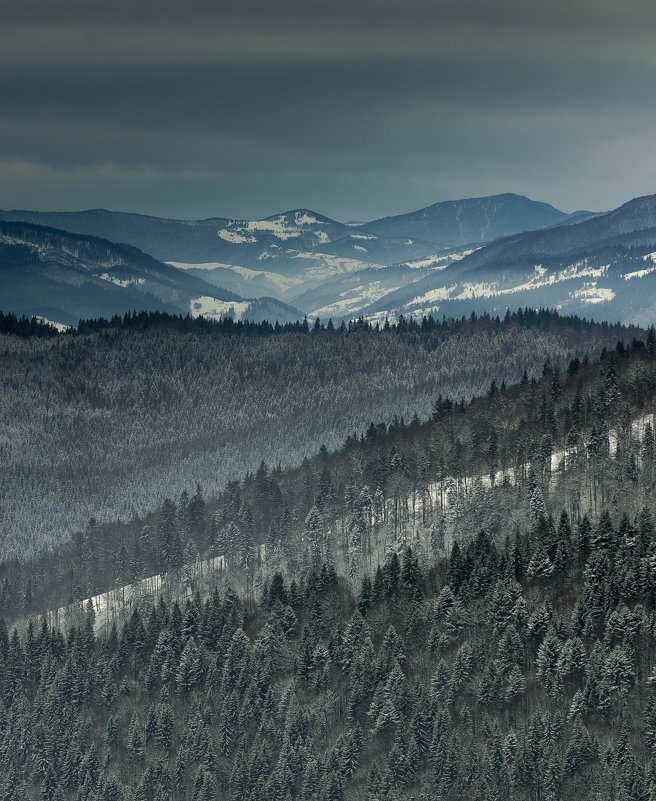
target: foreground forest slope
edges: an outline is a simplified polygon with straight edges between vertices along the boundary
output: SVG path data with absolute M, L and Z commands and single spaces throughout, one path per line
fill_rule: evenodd
M 573 520 L 564 509 L 554 517 L 541 514 L 499 545 L 484 531 L 425 570 L 409 547 L 363 578 L 357 594 L 330 568 L 313 569 L 304 580 L 288 582 L 279 573 L 263 585 L 258 602 L 238 598 L 232 591 L 169 605 L 163 599 L 149 611 L 135 610 L 123 626 L 96 638 L 92 607 L 81 624 L 66 631 L 30 627 L 22 641 L 0 624 L 0 790 L 5 800 L 44 799 L 107 801 L 249 799 L 469 801 L 568 799 L 647 801 L 656 791 L 656 615 L 656 535 L 650 510 L 628 517 L 622 499 L 613 513 Z
M 294 470 L 260 468 L 212 499 L 184 494 L 147 518 L 126 524 L 92 525 L 69 546 L 23 563 L 7 562 L 0 567 L 2 612 L 13 620 L 76 599 L 78 612 L 50 628 L 46 617 L 10 632 L 0 620 L 0 790 L 5 801 L 89 799 L 95 801 L 302 799 L 306 801 L 433 801 L 566 801 L 646 801 L 656 793 L 656 442 L 653 425 L 656 402 L 656 337 L 652 328 L 645 340 L 603 351 L 597 363 L 572 359 L 563 372 L 546 363 L 539 378 L 509 386 L 492 383 L 485 394 L 464 405 L 438 396 L 429 423 L 377 424 L 333 454 L 324 450 Z M 87 593 L 151 575 L 160 570 L 159 599 L 136 593 L 116 613 L 113 625 L 98 626 L 96 606 L 82 603 Z M 201 559 L 220 556 L 220 568 L 200 573 Z
M 316 452 L 322 444 L 334 450 L 350 433 L 363 431 L 372 421 L 428 416 L 439 393 L 467 399 L 486 390 L 492 380 L 517 381 L 526 368 L 531 376 L 539 373 L 546 358 L 563 367 L 570 359 L 643 336 L 638 329 L 591 323 L 546 312 L 527 312 L 496 320 L 485 318 L 446 322 L 405 323 L 379 330 L 362 323 L 340 328 L 300 325 L 277 326 L 193 321 L 162 315 L 136 315 L 105 322 L 84 322 L 77 335 L 28 336 L 31 327 L 6 318 L 0 345 L 3 390 L 0 397 L 0 523 L 2 554 L 22 558 L 68 539 L 94 516 L 98 520 L 127 519 L 155 508 L 165 499 L 200 485 L 211 494 L 261 463 L 289 466 Z
M 562 372 L 547 362 L 539 379 L 524 377 L 512 387 L 492 382 L 485 393 L 466 404 L 437 396 L 430 420 L 371 424 L 362 436 L 349 435 L 343 448 L 333 452 L 324 449 L 294 469 L 268 468 L 264 462 L 240 482 L 232 481 L 218 496 L 206 498 L 200 488 L 166 500 L 157 512 L 123 523 L 101 524 L 93 520 L 67 544 L 22 563 L 6 559 L 0 566 L 0 613 L 12 619 L 56 609 L 62 626 L 75 621 L 80 601 L 95 595 L 98 624 L 105 625 L 152 601 L 153 590 L 171 599 L 229 584 L 253 598 L 277 570 L 296 580 L 328 561 L 356 588 L 364 574 L 410 544 L 424 568 L 448 551 L 454 542 L 467 543 L 482 527 L 496 543 L 532 525 L 538 515 L 558 514 L 564 507 L 573 521 L 620 509 L 633 516 L 653 504 L 656 458 L 653 415 L 656 408 L 656 339 L 652 330 L 645 340 L 603 351 L 600 361 L 588 364 L 575 357 Z

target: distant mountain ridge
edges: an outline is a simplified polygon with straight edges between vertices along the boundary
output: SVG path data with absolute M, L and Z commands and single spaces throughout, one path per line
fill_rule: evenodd
M 524 196 L 507 193 L 486 197 L 440 202 L 416 211 L 363 223 L 341 223 L 309 209 L 299 208 L 257 220 L 244 220 L 219 217 L 188 221 L 98 209 L 76 212 L 43 212 L 24 210 L 0 210 L 0 219 L 29 222 L 134 245 L 160 260 L 194 263 L 229 260 L 239 256 L 243 265 L 281 258 L 283 254 L 265 254 L 261 247 L 273 246 L 282 251 L 290 249 L 297 253 L 318 251 L 325 254 L 357 257 L 365 251 L 380 261 L 381 250 L 386 258 L 393 255 L 396 261 L 414 257 L 418 247 L 424 255 L 428 247 L 450 248 L 472 243 L 481 243 L 521 231 L 537 229 L 564 222 L 571 216 L 546 203 L 534 201 Z M 419 242 L 406 242 L 412 234 Z
M 174 313 L 214 316 L 228 315 L 263 320 L 262 314 L 272 321 L 277 313 L 281 322 L 301 316 L 299 311 L 272 299 L 253 302 L 229 291 L 219 289 L 198 278 L 159 261 L 130 245 L 112 243 L 102 238 L 69 232 L 29 223 L 0 221 L 0 297 L 3 310 L 31 316 L 38 315 L 59 323 L 74 324 L 81 318 L 92 316 L 110 316 L 134 310 L 158 310 Z
M 0 211 L 0 219 L 48 225 L 83 235 L 99 236 L 112 241 L 128 243 L 220 290 L 244 297 L 272 297 L 314 316 L 347 319 L 387 295 L 443 269 L 451 261 L 461 257 L 471 243 L 481 244 L 500 235 L 572 221 L 570 216 L 548 205 L 517 195 L 509 194 L 440 203 L 411 213 L 355 225 L 341 223 L 303 207 L 258 220 L 242 220 L 217 217 L 194 221 L 175 220 L 99 209 L 79 212 Z
M 414 212 L 379 219 L 363 225 L 363 229 L 382 236 L 415 236 L 445 247 L 455 247 L 475 243 L 486 243 L 507 235 L 564 223 L 571 217 L 547 203 L 534 201 L 524 196 L 510 193 L 485 197 L 439 202 Z
M 215 261 L 261 268 L 269 261 L 287 262 L 284 257 L 287 250 L 292 250 L 294 255 L 310 252 L 343 239 L 349 240 L 354 232 L 348 226 L 306 209 L 296 209 L 259 220 L 243 220 L 218 217 L 195 221 L 177 220 L 103 210 L 95 210 L 76 212 L 39 212 L 20 210 L 0 211 L 0 219 L 26 221 L 34 224 L 49 225 L 73 232 L 102 237 L 112 241 L 130 243 L 160 260 L 196 264 Z M 357 256 L 359 252 L 352 247 L 359 240 L 345 243 L 341 255 Z M 335 248 L 324 248 L 325 253 L 332 253 Z
M 517 234 L 501 239 L 468 254 L 460 260 L 406 287 L 402 287 L 360 310 L 363 315 L 371 317 L 403 314 L 417 316 L 434 313 L 458 316 L 476 310 L 503 314 L 506 308 L 545 306 L 598 319 L 614 320 L 649 325 L 656 320 L 656 194 L 634 199 L 611 212 L 554 228 Z
M 135 283 L 127 269 L 107 275 L 122 284 L 120 297 L 133 308 L 184 309 L 211 316 L 229 313 L 238 317 L 248 312 L 255 319 L 295 319 L 294 315 L 335 321 L 363 316 L 371 320 L 429 314 L 461 316 L 472 311 L 502 314 L 519 306 L 546 307 L 590 317 L 649 325 L 656 317 L 656 195 L 637 198 L 608 213 L 577 212 L 568 215 L 547 204 L 512 194 L 437 203 L 424 209 L 355 226 L 343 224 L 303 207 L 258 220 L 236 220 L 220 217 L 199 221 L 170 220 L 98 210 L 87 212 L 0 212 L 0 216 L 52 222 L 95 235 L 99 233 L 150 251 L 169 265 L 158 262 L 159 279 Z M 172 275 L 198 295 L 173 297 L 163 275 Z M 103 271 L 95 275 L 95 294 L 106 279 Z M 260 309 L 243 299 L 259 297 Z M 237 304 L 233 309 L 222 304 L 233 301 Z

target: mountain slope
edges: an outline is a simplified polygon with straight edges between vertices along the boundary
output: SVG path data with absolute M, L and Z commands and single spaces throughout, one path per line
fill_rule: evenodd
M 130 245 L 118 245 L 102 239 L 20 222 L 0 222 L 0 284 L 3 310 L 29 315 L 39 315 L 58 322 L 72 324 L 83 318 L 121 314 L 131 310 L 159 310 L 173 313 L 192 314 L 248 316 L 251 303 L 234 293 L 215 287 L 196 277 L 156 260 Z M 299 312 L 274 301 L 269 311 L 278 313 L 280 320 L 298 319 Z
M 489 242 L 498 238 L 521 231 L 537 229 L 566 222 L 570 216 L 546 203 L 533 201 L 524 196 L 508 193 L 486 197 L 440 202 L 414 212 L 379 219 L 362 225 L 362 229 L 380 236 L 401 236 L 416 237 L 444 247 L 452 247 L 475 243 Z
M 4 384 L 0 397 L 0 477 L 2 484 L 0 523 L 2 554 L 21 556 L 67 538 L 93 517 L 104 521 L 145 513 L 166 498 L 201 484 L 211 490 L 257 468 L 263 458 L 270 464 L 294 465 L 321 447 L 336 448 L 354 431 L 363 431 L 374 421 L 428 414 L 439 393 L 461 398 L 485 391 L 492 381 L 519 379 L 524 369 L 538 373 L 546 358 L 565 366 L 571 358 L 641 336 L 635 329 L 587 324 L 547 315 L 535 317 L 539 325 L 513 318 L 502 323 L 480 320 L 419 330 L 418 326 L 379 331 L 365 327 L 308 330 L 301 324 L 277 332 L 269 327 L 199 326 L 171 330 L 167 324 L 83 327 L 92 333 L 25 341 L 14 335 L 0 335 Z
M 288 274 L 298 273 L 301 266 L 296 260 L 303 254 L 318 252 L 336 256 L 357 258 L 374 249 L 373 256 L 362 260 L 375 260 L 385 254 L 385 260 L 396 261 L 398 257 L 414 254 L 403 244 L 384 243 L 375 250 L 378 237 L 370 234 L 361 234 L 348 226 L 306 209 L 296 209 L 259 220 L 239 220 L 217 218 L 195 221 L 176 220 L 102 210 L 75 212 L 38 212 L 22 210 L 0 211 L 0 219 L 52 226 L 77 233 L 102 237 L 112 241 L 129 243 L 163 261 L 196 264 L 215 262 L 240 265 L 261 270 L 269 263 L 275 263 L 276 270 Z M 367 240 L 367 250 L 363 248 L 362 240 Z
M 579 222 L 539 231 L 528 232 L 501 239 L 471 253 L 460 260 L 408 287 L 403 287 L 359 311 L 367 317 L 377 317 L 402 313 L 420 316 L 429 312 L 460 316 L 473 310 L 504 314 L 506 308 L 547 306 L 598 318 L 648 325 L 656 318 L 656 195 L 633 199 L 614 211 Z

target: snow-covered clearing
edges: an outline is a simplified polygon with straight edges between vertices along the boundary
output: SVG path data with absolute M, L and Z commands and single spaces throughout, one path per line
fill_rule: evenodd
M 240 320 L 250 306 L 250 302 L 222 301 L 209 296 L 201 296 L 190 301 L 190 313 L 193 318 L 201 316 L 212 319 L 219 320 L 225 317 L 231 317 L 236 321 Z
M 255 279 L 264 279 L 271 282 L 281 290 L 284 291 L 303 283 L 303 279 L 296 277 L 289 277 L 273 271 L 255 270 L 240 266 L 217 262 L 197 263 L 199 264 L 190 263 L 168 262 L 171 266 L 185 270 L 197 269 L 211 271 L 215 270 L 220 271 L 232 272 L 247 281 L 251 281 Z
M 35 316 L 35 319 L 39 322 L 43 324 L 47 324 L 53 327 L 61 333 L 70 330 L 73 326 L 61 323 L 42 316 Z
M 94 630 L 97 632 L 110 627 L 114 623 L 123 618 L 144 601 L 149 605 L 153 603 L 172 578 L 169 574 L 158 574 L 144 579 L 134 584 L 127 584 L 72 604 L 47 612 L 46 619 L 51 626 L 65 629 L 71 623 L 77 621 L 82 610 L 86 610 L 90 600 L 95 613 Z M 187 595 L 192 594 L 193 582 L 204 577 L 225 569 L 226 561 L 223 556 L 217 556 L 186 567 L 183 570 L 188 579 Z M 38 620 L 43 618 L 39 615 Z
M 397 288 L 384 285 L 379 282 L 375 281 L 367 284 L 350 289 L 340 293 L 338 300 L 330 304 L 312 311 L 309 316 L 314 319 L 319 316 L 322 320 L 334 317 L 347 317 L 365 306 L 375 302 Z
M 597 304 L 611 301 L 615 296 L 615 292 L 609 288 L 596 287 L 596 281 L 589 284 L 585 284 L 583 288 L 570 293 L 570 298 L 579 300 L 585 304 Z
M 123 288 L 125 288 L 131 285 L 141 285 L 145 284 L 145 278 L 139 278 L 122 280 L 105 272 L 98 277 L 104 280 L 112 283 Z

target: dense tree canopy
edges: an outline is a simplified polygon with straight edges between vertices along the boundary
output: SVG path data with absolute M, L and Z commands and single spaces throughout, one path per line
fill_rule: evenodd
M 314 454 L 322 444 L 334 450 L 349 433 L 363 431 L 371 420 L 427 418 L 439 393 L 458 400 L 483 392 L 492 381 L 517 381 L 525 369 L 538 376 L 545 358 L 562 367 L 572 360 L 614 345 L 619 337 L 627 346 L 638 331 L 527 310 L 501 320 L 486 318 L 451 321 L 404 321 L 377 331 L 362 320 L 339 328 L 307 325 L 274 326 L 200 320 L 142 313 L 111 320 L 81 321 L 78 332 L 55 335 L 51 327 L 5 315 L 0 318 L 0 359 L 4 386 L 0 398 L 0 524 L 3 555 L 22 558 L 68 539 L 92 517 L 101 520 L 125 519 L 155 509 L 164 499 L 194 489 L 199 481 L 210 494 L 264 461 L 289 467 Z

